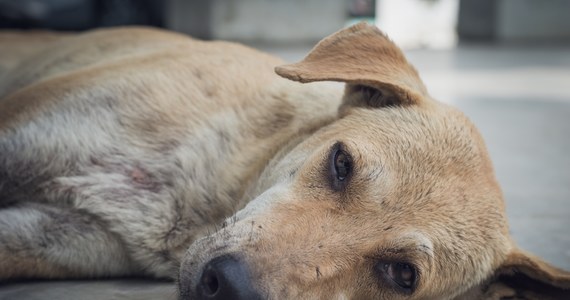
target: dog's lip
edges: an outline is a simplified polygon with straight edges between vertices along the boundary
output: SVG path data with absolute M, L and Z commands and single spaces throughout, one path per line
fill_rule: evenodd
M 203 243 L 208 241 L 208 236 L 195 241 L 189 248 L 183 259 L 179 269 L 177 287 L 178 287 L 179 299 L 189 299 L 193 292 L 197 287 L 201 273 L 208 261 L 214 257 L 215 257 L 213 253 L 209 251 L 203 251 L 205 247 Z
M 181 262 L 178 276 L 179 278 L 178 286 L 180 295 L 182 296 L 194 290 L 199 283 L 202 272 L 208 262 L 217 257 L 225 255 L 231 254 L 237 257 L 243 257 L 245 249 L 249 244 L 250 235 L 244 236 L 244 231 L 238 229 L 234 224 L 231 229 L 227 228 L 223 228 L 216 232 L 206 236 L 201 237 L 193 242 L 187 250 Z
M 221 243 L 216 243 L 216 234 L 203 237 L 197 240 L 188 248 L 180 266 L 179 275 L 190 279 L 191 282 L 196 282 L 199 274 L 207 262 L 214 258 L 231 252 L 232 248 L 229 242 L 225 241 Z M 186 273 L 186 275 L 182 275 L 182 273 Z
M 188 252 L 182 263 L 179 271 L 177 284 L 179 299 L 186 299 L 197 289 L 200 282 L 200 279 L 208 263 L 215 258 L 227 255 L 232 255 L 236 257 L 243 257 L 239 251 L 232 251 L 230 245 L 222 244 L 209 251 L 203 251 L 208 253 L 202 253 L 204 245 L 196 245 L 195 248 Z M 196 257 L 191 255 L 195 253 L 199 254 Z M 264 299 L 265 297 L 261 296 L 257 299 Z M 208 239 L 200 239 L 205 241 Z

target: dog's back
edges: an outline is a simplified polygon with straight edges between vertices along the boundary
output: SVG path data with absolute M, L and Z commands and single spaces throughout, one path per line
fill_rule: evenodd
M 93 233 L 108 244 L 118 243 L 112 235 L 124 236 L 129 232 L 141 232 L 141 236 L 125 237 L 135 267 L 122 268 L 121 274 L 140 269 L 157 276 L 171 276 L 174 261 L 180 259 L 188 244 L 205 230 L 208 225 L 216 224 L 242 206 L 247 183 L 255 179 L 272 156 L 295 136 L 300 138 L 333 119 L 340 96 L 275 77 L 273 69 L 281 60 L 239 45 L 222 42 L 201 42 L 176 34 L 141 28 L 96 31 L 64 39 L 16 66 L 0 85 L 0 186 L 0 207 L 21 208 L 16 214 L 31 214 L 51 224 L 50 214 L 70 220 L 70 228 L 80 228 L 93 221 L 75 220 L 72 213 L 79 209 L 101 218 L 101 223 L 110 224 L 110 234 Z M 13 232 L 0 235 L 3 245 L 15 244 L 17 236 L 33 239 L 42 228 L 28 228 L 19 233 Z M 20 254 L 40 251 L 34 246 L 23 243 Z M 73 238 L 63 232 L 52 238 L 72 243 Z M 329 97 L 330 106 L 313 98 Z M 0 257 L 5 257 L 8 250 L 0 248 Z M 45 277 L 57 276 L 57 272 L 46 272 Z M 52 205 L 59 208 L 52 213 Z M 19 222 L 12 219 L 13 227 Z

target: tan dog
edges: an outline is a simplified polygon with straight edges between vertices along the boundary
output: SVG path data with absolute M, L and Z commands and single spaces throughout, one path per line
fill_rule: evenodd
M 563 299 L 570 297 L 570 275 L 518 250 L 509 236 L 502 196 L 481 136 L 468 119 L 455 109 L 431 99 L 413 67 L 409 65 L 400 50 L 376 28 L 362 23 L 326 38 L 300 63 L 277 67 L 278 74 L 294 81 L 278 78 L 272 70 L 283 61 L 232 43 L 196 41 L 177 34 L 147 29 L 108 29 L 62 39 L 7 72 L 0 86 L 0 278 L 84 278 L 135 275 L 178 277 L 179 299 Z M 295 82 L 336 81 L 346 82 L 344 94 L 334 85 L 323 83 L 302 84 Z

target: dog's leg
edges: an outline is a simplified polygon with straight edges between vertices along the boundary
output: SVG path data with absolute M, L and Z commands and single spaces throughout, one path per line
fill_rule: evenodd
M 121 241 L 118 237 L 106 231 L 101 221 L 90 215 L 80 211 L 34 203 L 22 203 L 17 205 L 6 208 L 0 210 L 0 280 L 24 278 L 62 278 L 108 276 L 119 276 L 132 274 L 132 267 Z

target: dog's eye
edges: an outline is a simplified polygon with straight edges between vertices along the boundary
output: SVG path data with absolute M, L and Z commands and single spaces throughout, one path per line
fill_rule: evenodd
M 352 161 L 350 155 L 343 149 L 343 145 L 339 142 L 334 145 L 331 152 L 330 161 L 330 171 L 329 171 L 331 183 L 333 189 L 338 191 L 345 187 L 352 170 Z
M 334 161 L 336 176 L 339 181 L 344 181 L 350 172 L 351 164 L 347 154 L 343 151 L 337 151 L 337 152 L 335 156 Z
M 401 262 L 382 262 L 377 265 L 377 269 L 387 278 L 397 285 L 400 289 L 406 292 L 411 292 L 415 286 L 417 276 L 417 272 L 415 268 L 410 264 Z

